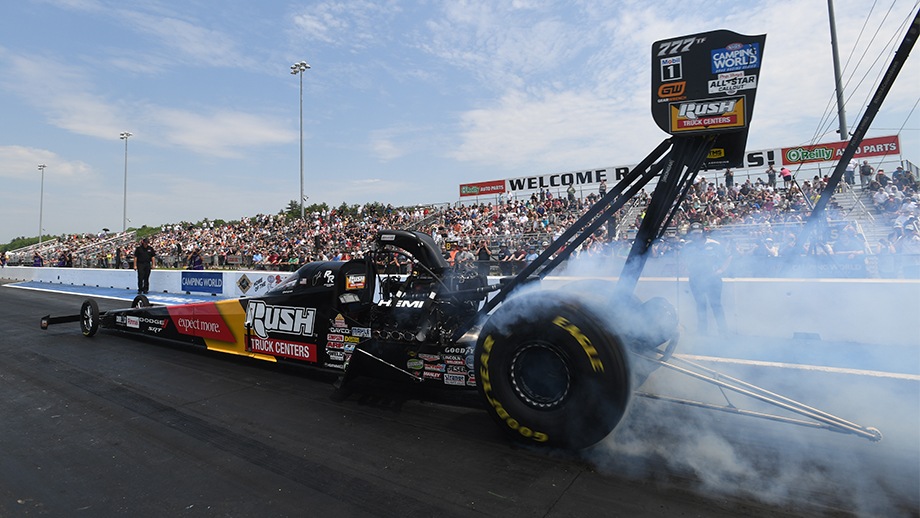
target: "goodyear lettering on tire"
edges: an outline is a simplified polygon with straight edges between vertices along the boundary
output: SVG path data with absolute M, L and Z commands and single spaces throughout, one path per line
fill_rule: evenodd
M 494 340 L 490 334 L 483 341 L 482 353 L 480 356 L 481 367 L 479 373 L 479 381 L 486 399 L 493 408 L 496 414 L 509 428 L 518 432 L 522 437 L 531 439 L 537 442 L 545 442 L 549 440 L 549 436 L 546 433 L 533 430 L 529 427 L 523 426 L 505 410 L 501 402 L 492 396 L 492 386 L 488 366 Z
M 604 366 L 595 347 L 593 345 L 588 337 L 575 325 L 562 316 L 557 316 L 553 321 L 554 324 L 568 332 L 582 347 L 589 359 L 591 365 L 595 372 L 604 372 Z

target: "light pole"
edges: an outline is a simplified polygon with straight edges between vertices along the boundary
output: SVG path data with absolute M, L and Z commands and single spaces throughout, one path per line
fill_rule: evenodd
M 120 137 L 119 138 L 125 141 L 124 168 L 124 183 L 123 206 L 123 234 L 126 230 L 127 218 L 126 213 L 127 201 L 127 183 L 128 149 L 128 138 L 134 135 L 129 132 L 125 131 L 120 133 Z
M 40 209 L 39 232 L 39 248 L 41 247 L 42 241 L 43 215 L 43 187 L 44 171 L 47 165 L 43 164 L 39 164 L 38 167 L 41 173 L 41 178 L 40 201 Z
M 300 205 L 301 219 L 305 220 L 304 205 L 304 171 L 303 132 L 303 73 L 312 67 L 304 61 L 301 61 L 291 66 L 291 75 L 300 75 L 300 199 L 299 201 Z

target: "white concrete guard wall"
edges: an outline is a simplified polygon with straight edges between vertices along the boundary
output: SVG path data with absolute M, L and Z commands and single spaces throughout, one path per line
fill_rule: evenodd
M 789 338 L 796 334 L 812 335 L 823 340 L 895 345 L 920 345 L 920 280 L 842 279 L 725 278 L 723 300 L 730 328 L 742 335 Z M 151 292 L 186 293 L 182 283 L 184 272 L 186 279 L 208 277 L 206 292 L 219 291 L 214 296 L 227 297 L 257 296 L 263 294 L 283 280 L 290 272 L 252 271 L 207 271 L 153 270 L 150 277 Z M 136 291 L 136 271 L 115 269 L 8 267 L 0 271 L 0 278 L 47 283 L 121 288 Z M 696 326 L 695 307 L 686 278 L 642 278 L 635 292 L 643 300 L 656 296 L 665 298 L 677 307 L 682 326 L 693 332 Z M 542 282 L 545 287 L 553 288 L 579 279 L 549 277 Z

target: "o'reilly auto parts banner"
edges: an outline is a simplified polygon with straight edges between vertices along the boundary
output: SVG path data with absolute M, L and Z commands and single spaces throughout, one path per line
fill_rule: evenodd
M 564 190 L 571 184 L 580 189 L 590 188 L 595 191 L 600 181 L 605 180 L 612 186 L 626 175 L 636 164 L 631 164 L 557 173 L 551 173 L 500 180 L 460 184 L 460 197 L 495 195 L 507 193 L 526 192 L 548 189 L 552 191 Z M 771 165 L 778 166 L 793 166 L 806 163 L 825 162 L 837 162 L 848 142 L 837 142 L 750 151 L 744 154 L 742 169 L 755 169 Z M 898 135 L 887 136 L 864 139 L 856 153 L 856 159 L 901 156 L 901 149 Z M 716 155 L 723 152 L 715 147 L 709 155 Z

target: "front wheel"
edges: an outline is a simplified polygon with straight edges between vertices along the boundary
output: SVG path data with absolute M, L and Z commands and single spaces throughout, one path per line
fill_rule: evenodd
M 506 302 L 487 321 L 480 334 L 475 357 L 478 391 L 485 401 L 487 410 L 511 438 L 518 441 L 574 450 L 586 448 L 600 441 L 614 429 L 625 412 L 630 397 L 630 376 L 622 344 L 575 295 L 558 292 L 535 293 Z
M 80 319 L 80 323 L 82 334 L 87 337 L 92 337 L 98 331 L 100 318 L 100 313 L 97 302 L 91 299 L 87 299 L 81 304 Z

